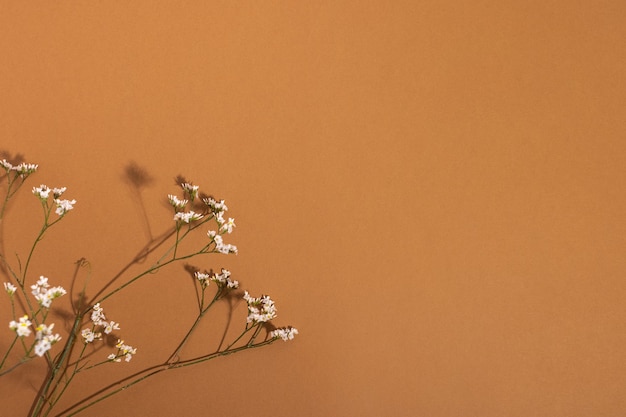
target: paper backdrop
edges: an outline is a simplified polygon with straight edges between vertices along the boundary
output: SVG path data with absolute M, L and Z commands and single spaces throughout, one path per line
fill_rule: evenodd
M 626 409 L 626 261 L 625 26 L 626 2 L 591 3 L 566 1 L 220 2 L 215 1 L 55 2 L 6 2 L 0 5 L 0 149 L 41 166 L 6 214 L 3 236 L 8 256 L 25 256 L 40 223 L 40 209 L 29 189 L 40 184 L 68 188 L 66 195 L 77 200 L 75 209 L 45 237 L 30 270 L 68 287 L 79 258 L 90 261 L 92 292 L 116 274 L 151 238 L 174 226 L 163 198 L 178 191 L 173 178 L 182 174 L 208 193 L 225 200 L 237 225 L 229 240 L 240 248 L 237 257 L 209 256 L 192 262 L 200 268 L 226 268 L 253 294 L 270 293 L 278 308 L 277 325 L 294 325 L 301 331 L 296 340 L 161 374 L 89 409 L 87 416 L 398 416 L 546 416 L 618 416 Z M 111 365 L 82 380 L 67 394 L 66 405 L 99 388 L 103 382 L 157 361 L 194 317 L 188 273 L 175 266 L 138 283 L 103 306 L 138 352 L 132 362 Z M 35 366 L 0 378 L 2 415 L 24 416 L 39 383 Z M 199 351 L 212 345 L 228 313 L 223 307 L 192 341 Z M 0 349 L 12 339 L 7 297 L 0 297 Z M 129 166 L 143 172 L 148 180 L 138 191 L 127 180 Z M 245 305 L 239 305 L 235 318 L 245 321 Z

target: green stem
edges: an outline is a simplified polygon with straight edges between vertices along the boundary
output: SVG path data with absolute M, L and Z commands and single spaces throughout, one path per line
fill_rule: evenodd
M 68 388 L 73 379 L 80 370 L 78 368 L 80 361 L 84 354 L 87 345 L 83 343 L 83 347 L 80 353 L 77 361 L 75 362 L 73 371 L 69 378 L 65 381 L 63 387 L 57 396 L 55 400 L 50 401 L 50 405 L 48 409 L 44 415 L 44 417 L 48 416 L 49 414 Z M 54 394 L 58 385 L 58 383 L 52 391 L 50 395 L 54 395 Z
M 168 260 L 162 263 L 158 263 L 154 265 L 145 271 L 139 274 L 128 281 L 114 290 L 102 297 L 94 304 L 102 302 L 115 294 L 133 283 L 144 276 L 152 273 L 168 265 L 177 261 L 184 260 L 208 252 L 196 252 L 183 256 L 182 256 Z
M 260 347 L 268 345 L 273 343 L 278 339 L 272 338 L 263 341 L 256 344 L 248 345 L 244 345 L 233 349 L 229 349 L 200 357 L 191 359 L 177 363 L 172 365 L 172 369 L 185 367 L 194 365 L 222 356 L 226 356 L 243 351 L 247 349 L 251 349 Z
M 245 334 L 254 328 L 259 325 L 258 323 L 254 325 L 250 327 L 249 328 L 246 324 L 246 327 L 242 333 L 230 344 L 226 347 L 224 351 L 229 351 L 231 347 L 237 343 Z
M 0 211 L 0 219 L 3 219 L 4 213 L 10 199 L 15 193 L 19 187 L 19 185 L 11 194 L 11 189 L 15 181 L 14 181 L 17 177 L 17 176 L 12 179 L 10 173 L 7 173 L 7 178 L 8 184 L 7 191 L 2 207 Z
M 50 216 L 52 209 L 48 204 L 47 200 L 41 200 L 42 206 L 44 213 L 44 224 L 41 229 L 31 248 L 26 262 L 24 268 L 22 272 L 22 282 L 25 283 L 27 272 L 33 255 L 36 248 L 38 244 L 43 238 L 45 232 L 61 220 L 65 216 L 61 216 L 55 220 L 53 222 L 49 223 Z
M 26 275 L 33 255 L 37 245 L 43 238 L 45 232 L 48 228 L 47 220 L 44 225 L 40 231 L 31 248 L 26 262 L 23 270 L 22 273 L 21 281 L 22 285 L 25 283 L 26 279 Z
M 174 262 L 190 258 L 202 254 L 209 253 L 204 248 L 197 252 L 179 257 L 174 256 L 172 259 L 162 262 L 173 249 L 175 252 L 179 244 L 195 227 L 188 230 L 181 236 L 179 238 L 179 229 L 177 225 L 176 234 L 176 241 L 172 247 L 166 251 L 162 257 L 151 267 L 145 271 L 134 277 L 122 285 L 99 299 L 99 300 L 92 304 L 100 303 L 134 282 L 146 275 L 156 271 L 162 267 L 163 267 Z M 159 245 L 163 243 L 162 241 Z M 169 237 L 169 235 L 165 238 Z
M 6 370 L 2 372 L 0 372 L 0 377 L 11 372 L 18 367 L 22 365 L 32 359 L 31 357 L 23 357 L 21 360 Z
M 93 304 L 93 301 L 97 299 L 97 298 L 129 269 L 135 264 L 139 263 L 143 259 L 144 259 L 150 254 L 157 249 L 167 241 L 174 233 L 174 231 L 168 231 L 157 238 L 154 239 L 150 242 L 125 266 L 105 285 L 98 291 L 88 303 L 89 304 Z
M 206 308 L 203 309 L 198 315 L 196 319 L 190 328 L 177 347 L 167 360 L 167 363 L 175 363 L 175 360 L 179 355 L 182 349 L 187 342 L 190 337 L 197 327 L 206 313 L 210 308 L 219 298 L 221 294 L 221 290 L 218 290 L 213 299 Z
M 2 362 L 0 362 L 0 369 L 2 369 L 11 351 L 16 343 L 18 338 L 17 334 L 16 334 L 12 342 L 2 360 Z M 0 376 L 4 374 L 5 373 L 0 373 Z
M 234 349 L 217 352 L 191 359 L 170 364 L 166 363 L 147 368 L 143 371 L 139 372 L 132 376 L 140 375 L 148 371 L 152 371 L 147 374 L 141 376 L 118 388 L 106 394 L 99 397 L 80 408 L 68 414 L 66 414 L 80 405 L 82 401 L 73 405 L 56 415 L 55 417 L 71 417 L 92 406 L 114 395 L 139 383 L 153 376 L 165 371 L 194 365 L 214 359 L 221 356 L 225 356 L 240 352 L 244 350 L 256 348 L 268 345 L 276 341 L 276 339 L 272 338 L 256 344 L 250 345 L 244 345 Z M 110 385 L 99 392 L 105 390 L 121 383 L 130 378 L 126 378 Z
M 178 247 L 180 240 L 179 241 L 180 237 L 179 238 L 180 233 L 181 223 L 179 222 L 177 222 L 176 227 L 176 235 L 175 242 L 173 250 L 173 260 L 174 258 L 175 260 Z
M 173 249 L 174 252 L 173 259 L 176 259 L 176 255 L 177 251 L 179 245 L 189 233 L 202 225 L 208 221 L 213 218 L 212 216 L 208 218 L 201 221 L 194 225 L 189 224 L 189 226 L 182 236 L 179 236 L 180 232 L 180 228 L 183 224 L 181 222 L 177 222 L 175 227 L 175 231 L 176 237 L 175 242 L 172 247 L 168 249 L 156 263 L 156 264 L 160 264 L 168 255 Z
M 132 382 L 121 387 L 100 397 L 69 414 L 67 414 L 67 417 L 71 417 L 96 404 L 126 389 L 142 381 L 163 371 L 169 368 L 160 368 L 156 370 L 133 381 Z M 68 411 L 72 410 L 77 404 L 63 411 L 55 417 L 59 417 L 63 415 Z
M 36 417 L 40 416 L 44 405 L 49 399 L 49 394 L 50 388 L 55 380 L 58 373 L 63 366 L 71 351 L 78 333 L 78 330 L 82 321 L 82 314 L 78 313 L 76 317 L 72 328 L 69 334 L 68 339 L 60 356 L 53 365 L 53 366 L 49 373 L 47 378 L 37 396 L 37 399 L 33 405 L 29 414 L 32 417 Z M 55 388 L 58 384 L 58 380 L 55 385 Z
M 254 341 L 262 329 L 264 327 L 259 323 L 255 331 L 251 337 L 247 344 L 248 346 L 253 344 Z

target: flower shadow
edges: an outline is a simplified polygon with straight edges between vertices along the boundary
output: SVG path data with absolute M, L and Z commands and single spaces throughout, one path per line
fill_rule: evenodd
M 153 240 L 153 236 L 142 193 L 144 189 L 154 184 L 155 180 L 153 176 L 149 174 L 146 168 L 142 167 L 136 162 L 131 160 L 124 168 L 122 179 L 131 188 L 131 195 L 140 212 L 143 222 L 144 230 L 149 240 Z

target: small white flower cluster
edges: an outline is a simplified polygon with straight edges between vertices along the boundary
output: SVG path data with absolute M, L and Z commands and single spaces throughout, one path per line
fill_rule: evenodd
M 219 217 L 218 216 L 218 221 L 221 225 L 220 230 L 221 234 L 225 232 L 230 234 L 235 226 L 234 219 L 229 217 L 228 221 L 223 221 L 223 218 Z M 222 220 L 221 222 L 219 221 Z
M 83 338 L 85 343 L 87 344 L 92 342 L 95 340 L 99 340 L 102 338 L 102 334 L 99 332 L 94 332 L 93 330 L 89 329 L 86 328 L 81 331 L 81 335 Z
M 223 288 L 236 289 L 239 287 L 239 282 L 235 280 L 230 280 L 230 271 L 223 268 L 221 273 L 206 273 L 196 272 L 195 274 L 197 279 L 200 281 L 203 288 L 207 287 L 211 281 L 215 282 L 219 288 Z
M 30 335 L 31 331 L 30 327 L 32 323 L 29 319 L 28 315 L 24 315 L 24 316 L 20 318 L 18 322 L 14 321 L 14 320 L 10 322 L 9 327 L 12 330 L 16 332 L 19 337 L 26 337 Z
M 93 324 L 91 329 L 87 328 L 82 330 L 81 333 L 85 343 L 90 343 L 96 340 L 102 339 L 102 334 L 100 331 L 96 331 L 97 327 L 100 327 L 102 331 L 106 334 L 110 334 L 115 330 L 120 330 L 119 323 L 112 321 L 107 321 L 102 308 L 98 302 L 93 308 L 91 315 L 91 320 Z
M 184 209 L 187 204 L 188 204 L 188 200 L 184 199 L 180 200 L 177 196 L 169 194 L 168 199 L 170 203 L 175 209 L 180 210 Z
M 209 231 L 207 234 L 211 241 L 215 243 L 216 247 L 215 250 L 220 253 L 225 254 L 233 253 L 236 254 L 239 252 L 236 246 L 231 244 L 225 244 L 221 235 L 220 235 L 215 231 Z
M 73 209 L 74 204 L 76 204 L 76 200 L 60 199 L 61 195 L 66 191 L 66 187 L 56 188 L 50 188 L 43 184 L 38 187 L 33 187 L 32 193 L 37 196 L 41 201 L 46 201 L 49 197 L 51 192 L 53 196 L 53 200 L 56 205 L 56 209 L 55 211 L 57 215 L 62 216 L 66 214 L 69 211 Z
M 289 326 L 290 327 L 278 328 L 270 332 L 269 335 L 270 338 L 282 338 L 284 341 L 293 340 L 296 334 L 297 335 L 298 334 L 298 330 L 296 328 Z
M 60 334 L 52 334 L 52 330 L 54 326 L 54 324 L 47 326 L 44 324 L 40 324 L 36 329 L 36 338 L 37 342 L 35 346 L 35 354 L 41 357 L 50 349 L 52 345 L 61 340 Z
M 183 212 L 189 202 L 194 200 L 198 194 L 199 186 L 194 186 L 188 183 L 182 183 L 181 187 L 184 193 L 189 196 L 189 199 L 180 199 L 176 196 L 169 193 L 168 197 L 169 203 L 174 207 L 175 211 L 174 221 L 181 223 L 190 223 L 202 219 L 204 215 L 193 211 Z
M 55 211 L 57 215 L 62 216 L 69 211 L 73 209 L 73 206 L 76 202 L 76 200 L 71 200 L 63 199 L 65 200 L 55 199 L 55 203 L 57 207 Z
M 205 197 L 207 198 L 203 198 L 203 202 L 209 207 L 214 214 L 224 213 L 224 212 L 228 211 L 228 207 L 226 205 L 224 200 L 220 200 L 219 202 L 211 197 Z
M 179 212 L 175 213 L 174 220 L 177 222 L 186 223 L 188 224 L 195 221 L 199 220 L 204 217 L 202 214 L 196 213 L 194 211 L 190 211 L 188 212 Z
M 267 294 L 257 298 L 251 297 L 246 290 L 243 297 L 248 305 L 248 310 L 247 323 L 253 323 L 268 322 L 276 317 L 277 313 L 274 303 Z
M 61 336 L 58 334 L 52 334 L 52 331 L 54 324 L 48 326 L 42 323 L 36 329 L 36 341 L 34 349 L 36 355 L 41 357 L 50 349 L 52 345 L 61 340 Z M 15 331 L 18 337 L 28 337 L 32 332 L 31 328 L 32 323 L 28 316 L 24 315 L 17 322 L 12 320 L 9 324 L 9 328 Z
M 236 245 L 225 244 L 221 235 L 225 233 L 230 234 L 236 226 L 233 218 L 224 219 L 224 214 L 228 209 L 224 200 L 218 201 L 211 197 L 204 197 L 202 200 L 212 214 L 218 226 L 218 231 L 212 230 L 207 232 L 208 236 L 215 245 L 215 250 L 221 254 L 238 253 Z M 180 224 L 184 223 L 188 224 L 204 218 L 205 214 L 197 213 L 191 210 L 184 211 L 191 200 L 192 203 L 198 195 L 199 191 L 199 186 L 195 186 L 188 183 L 182 183 L 181 188 L 188 199 L 183 199 L 171 194 L 168 195 L 168 200 L 170 204 L 175 210 L 174 221 Z
M 110 334 L 115 330 L 120 330 L 119 323 L 112 321 L 107 321 L 102 308 L 98 302 L 93 307 L 91 315 L 91 319 L 93 326 L 91 329 L 87 328 L 82 330 L 81 334 L 86 344 L 102 338 L 102 331 L 106 334 Z M 129 362 L 134 354 L 136 354 L 136 348 L 125 344 L 123 340 L 118 339 L 116 346 L 118 352 L 108 355 L 107 359 L 114 362 L 121 362 L 121 357 L 125 357 L 125 361 Z M 101 331 L 95 331 L 99 326 Z
M 35 285 L 31 285 L 32 293 L 40 306 L 44 308 L 50 308 L 53 300 L 66 294 L 66 291 L 62 286 L 52 287 L 48 284 L 48 278 L 41 276 Z M 36 334 L 36 342 L 34 348 L 35 354 L 41 357 L 50 349 L 52 345 L 61 340 L 60 334 L 51 334 L 54 324 L 46 325 L 42 323 L 35 328 Z M 33 324 L 28 315 L 24 315 L 16 321 L 14 320 L 9 323 L 9 328 L 17 333 L 17 337 L 28 337 L 32 332 L 31 327 Z M 5 290 L 9 296 L 13 296 L 17 290 L 16 286 L 10 283 L 4 283 Z
M 199 189 L 199 186 L 195 186 L 189 183 L 182 183 L 181 186 L 184 192 L 188 195 L 189 195 L 190 200 L 192 201 L 197 197 Z
M 66 294 L 66 290 L 62 287 L 58 286 L 51 288 L 48 282 L 48 278 L 41 275 L 36 284 L 31 286 L 33 296 L 34 296 L 40 306 L 47 308 L 50 308 L 51 304 L 53 300 Z
M 125 357 L 125 361 L 128 362 L 132 359 L 132 356 L 136 354 L 136 349 L 129 345 L 124 344 L 123 340 L 118 339 L 116 346 L 119 352 L 108 355 L 108 360 L 115 362 L 121 362 L 121 357 Z
M 5 282 L 4 285 L 5 290 L 9 296 L 12 296 L 15 292 L 17 289 L 17 287 L 11 283 Z
M 0 160 L 0 166 L 2 166 L 8 174 L 11 170 L 12 171 L 16 172 L 22 179 L 33 173 L 38 169 L 38 164 L 21 163 L 15 166 L 13 165 L 5 159 Z
M 219 202 L 211 197 L 203 198 L 203 202 L 208 206 L 215 216 L 216 221 L 220 227 L 219 228 L 220 233 L 232 233 L 232 231 L 235 226 L 234 219 L 230 217 L 227 222 L 223 217 L 224 213 L 229 210 L 224 200 L 220 200 Z

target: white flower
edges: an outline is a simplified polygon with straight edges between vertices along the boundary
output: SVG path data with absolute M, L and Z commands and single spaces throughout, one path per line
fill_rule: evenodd
M 95 332 L 90 329 L 84 329 L 81 331 L 81 335 L 84 339 L 85 344 L 86 343 L 90 343 L 97 339 L 101 339 L 101 333 L 99 332 Z
M 13 295 L 17 289 L 15 285 L 11 284 L 12 283 L 5 282 L 4 285 L 5 290 L 9 295 Z
M 118 352 L 114 359 L 111 359 L 111 355 L 109 355 L 109 359 L 112 360 L 116 360 L 114 361 L 118 362 L 120 361 L 115 359 L 122 357 L 120 356 L 125 356 L 125 361 L 128 362 L 132 359 L 132 356 L 136 354 L 136 349 L 129 345 L 124 344 L 124 340 L 118 340 L 118 344 L 117 342 L 116 347 L 118 350 Z
M 47 326 L 44 324 L 42 324 L 37 327 L 36 332 L 37 330 L 36 336 L 37 342 L 35 346 L 35 352 L 38 356 L 42 356 L 50 349 L 52 345 L 61 340 L 61 336 L 58 334 L 53 335 L 52 331 L 54 324 Z
M 32 292 L 33 295 L 40 305 L 46 308 L 49 308 L 53 300 L 66 294 L 67 293 L 64 288 L 59 286 L 51 288 L 48 282 L 48 278 L 41 276 L 40 277 L 36 284 L 31 286 Z
M 49 293 L 51 293 L 53 299 L 57 298 L 66 294 L 67 293 L 65 289 L 59 285 L 48 290 Z
M 222 287 L 226 286 L 227 288 L 236 289 L 239 285 L 238 281 L 230 279 L 230 271 L 223 268 L 221 270 L 221 274 L 214 274 L 210 279 L 215 282 L 218 286 Z
M 41 357 L 42 356 L 51 348 L 51 342 L 45 339 L 42 339 L 37 342 L 35 346 L 35 354 Z
M 229 218 L 228 221 L 223 224 L 220 229 L 220 232 L 224 233 L 225 232 L 229 233 L 230 234 L 235 226 L 234 220 L 233 218 Z
M 248 313 L 247 322 L 252 323 L 267 322 L 276 317 L 277 313 L 274 303 L 267 294 L 257 298 L 251 297 L 246 290 L 243 297 L 246 301 L 248 305 Z
M 276 338 L 281 337 L 284 341 L 293 340 L 296 334 L 297 336 L 298 332 L 299 331 L 295 328 L 291 327 L 286 327 L 288 328 L 279 328 L 274 330 L 269 333 L 270 338 Z
M 222 236 L 218 235 L 216 235 L 213 239 L 216 245 L 216 250 L 221 253 L 228 253 L 226 249 L 226 246 L 223 242 L 223 240 Z
M 87 343 L 91 342 L 95 339 L 94 338 L 92 335 L 93 333 L 91 329 L 83 329 L 81 332 L 81 336 L 84 338 Z
M 113 332 L 115 330 L 120 330 L 120 328 L 119 323 L 112 321 L 111 321 L 104 326 L 104 332 L 105 334 L 109 334 Z
M 10 322 L 9 327 L 16 332 L 19 337 L 29 336 L 31 333 L 30 327 L 32 324 L 27 315 L 25 315 L 19 319 L 19 322 L 13 321 Z
M 195 186 L 189 183 L 182 183 L 181 186 L 184 192 L 186 192 L 189 196 L 190 200 L 193 201 L 197 195 L 198 194 L 199 186 Z
M 2 166 L 8 172 L 13 169 L 13 165 L 5 159 L 2 159 L 0 162 L 0 166 Z
M 231 244 L 225 244 L 221 235 L 219 235 L 214 231 L 209 231 L 207 234 L 212 240 L 215 244 L 215 250 L 220 253 L 225 254 L 233 253 L 237 254 L 238 250 L 236 246 Z
M 92 329 L 86 329 L 82 330 L 81 335 L 85 339 L 85 343 L 90 343 L 97 339 L 102 339 L 102 335 L 101 330 L 105 334 L 111 334 L 113 331 L 121 329 L 119 323 L 112 321 L 108 322 L 103 312 L 103 308 L 98 303 L 93 306 L 91 314 L 91 320 L 93 323 Z M 100 331 L 96 331 L 100 327 Z
M 33 173 L 38 169 L 38 165 L 35 164 L 21 163 L 20 164 L 12 168 L 14 170 L 23 178 Z
M 222 267 L 222 272 L 218 274 L 214 273 L 215 274 L 196 272 L 195 275 L 200 282 L 205 289 L 211 281 L 215 282 L 219 288 L 223 288 L 236 289 L 239 285 L 238 281 L 230 279 L 230 272 Z
M 66 200 L 68 199 L 61 200 L 55 197 L 54 201 L 57 207 L 55 211 L 57 215 L 62 216 L 66 214 L 69 211 L 73 209 L 74 204 L 76 204 L 76 200 Z
M 45 296 L 49 287 L 50 287 L 48 283 L 48 278 L 44 277 L 45 276 L 40 276 L 39 280 L 35 284 L 31 285 L 31 292 L 41 305 L 41 301 Z
M 184 191 L 191 194 L 192 193 L 197 192 L 199 188 L 199 186 L 195 186 L 189 183 L 182 183 L 181 186 Z
M 64 295 L 68 292 L 62 287 L 58 286 L 46 290 L 46 292 L 35 297 L 43 307 L 49 308 L 51 304 L 52 300 Z
M 39 199 L 43 201 L 48 199 L 52 191 L 54 201 L 56 205 L 55 213 L 62 217 L 66 212 L 72 210 L 76 200 L 61 200 L 59 197 L 66 191 L 66 187 L 56 188 L 52 189 L 43 184 L 38 187 L 34 187 L 32 191 Z
M 49 196 L 51 189 L 45 185 L 41 183 L 40 187 L 34 187 L 32 192 L 42 200 L 46 200 Z
M 48 336 L 52 334 L 52 330 L 54 326 L 54 323 L 49 326 L 46 325 L 42 323 L 36 329 L 36 339 L 39 340 L 46 336 Z
M 37 300 L 38 304 L 42 306 L 43 307 L 48 308 L 51 306 L 52 300 L 51 295 L 46 292 L 44 293 L 35 295 L 35 299 Z
M 66 187 L 63 187 L 59 188 L 53 188 L 53 195 L 55 199 L 57 199 L 65 192 L 67 188 Z
M 222 213 L 228 210 L 224 200 L 219 201 L 219 202 L 214 199 L 210 197 L 208 197 L 203 199 L 203 201 L 206 205 L 210 207 L 213 212 L 213 213 L 217 214 L 221 212 Z
M 48 282 L 48 278 L 44 276 L 40 276 L 36 284 L 38 286 L 48 288 L 49 286 Z
M 101 325 L 107 322 L 105 322 L 106 318 L 103 312 L 103 310 L 99 303 L 98 303 L 94 305 L 91 315 L 91 320 L 94 324 L 95 325 Z
M 184 209 L 188 202 L 189 201 L 184 199 L 182 200 L 180 199 L 174 195 L 169 194 L 171 195 L 168 195 L 168 199 L 171 205 L 177 210 Z
M 200 281 L 203 288 L 205 288 L 210 284 L 211 276 L 210 274 L 206 273 L 202 273 L 198 271 L 195 273 L 196 278 Z
M 188 212 L 177 212 L 174 217 L 174 220 L 178 222 L 190 223 L 200 219 L 204 216 L 196 212 L 190 211 Z

